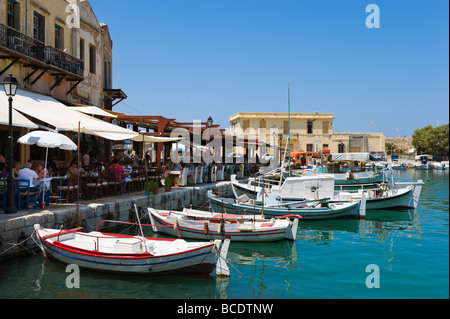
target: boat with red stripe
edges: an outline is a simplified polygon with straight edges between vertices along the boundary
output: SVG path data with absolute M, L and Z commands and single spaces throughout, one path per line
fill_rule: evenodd
M 65 230 L 44 228 L 37 224 L 34 226 L 40 247 L 46 257 L 68 264 L 76 264 L 81 268 L 105 272 L 140 275 L 157 275 L 195 273 L 200 274 L 210 274 L 215 268 L 217 276 L 229 276 L 229 271 L 226 261 L 226 257 L 229 245 L 229 239 L 206 242 L 187 242 L 183 239 L 157 238 L 106 233 L 97 231 L 83 232 L 81 228 L 69 229 Z M 139 222 L 140 231 L 142 235 L 142 226 Z
M 149 207 L 148 211 L 154 232 L 159 232 L 175 236 L 181 235 L 182 238 L 199 239 L 211 240 L 212 239 L 223 239 L 228 236 L 232 241 L 265 242 L 284 240 L 284 239 L 295 240 L 297 235 L 298 221 L 301 217 L 297 215 L 280 216 L 272 219 L 268 219 L 258 216 L 228 214 L 214 213 L 186 208 L 182 211 L 157 210 Z

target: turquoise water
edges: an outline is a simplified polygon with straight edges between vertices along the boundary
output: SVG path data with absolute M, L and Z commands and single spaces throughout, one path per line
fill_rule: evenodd
M 301 222 L 296 242 L 285 241 L 273 243 L 231 243 L 228 259 L 231 264 L 231 277 L 227 280 L 221 280 L 212 275 L 208 277 L 176 276 L 152 277 L 132 277 L 98 273 L 81 270 L 80 279 L 80 288 L 67 289 L 65 265 L 44 259 L 41 254 L 17 258 L 0 264 L 0 298 L 112 298 L 191 299 L 290 299 L 379 298 L 449 298 L 449 173 L 440 171 L 409 171 L 395 173 L 396 180 L 412 181 L 422 178 L 425 182 L 417 210 L 368 211 L 366 220 L 337 220 Z M 365 269 L 369 265 L 376 265 L 380 280 L 372 278 L 378 273 Z M 373 284 L 379 283 L 379 288 L 367 288 L 366 279 Z

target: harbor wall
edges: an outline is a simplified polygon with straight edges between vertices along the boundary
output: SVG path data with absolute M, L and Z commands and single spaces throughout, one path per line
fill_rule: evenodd
M 208 208 L 207 190 L 218 191 L 221 196 L 228 197 L 233 196 L 230 182 L 219 182 L 215 184 L 207 184 L 199 186 L 174 188 L 169 192 L 161 192 L 156 195 L 146 196 L 142 193 L 134 195 L 133 194 L 80 203 L 77 211 L 76 205 L 68 205 L 52 206 L 44 210 L 34 210 L 30 208 L 29 212 L 23 211 L 13 215 L 0 215 L 0 260 L 29 253 L 38 249 L 36 242 L 31 236 L 34 231 L 34 224 L 40 224 L 43 228 L 63 229 L 83 226 L 85 231 L 92 231 L 96 229 L 98 223 L 104 220 L 112 220 L 128 222 L 135 222 L 136 218 L 134 205 L 136 204 L 141 218 L 147 214 L 147 207 L 166 210 L 180 210 L 184 207 L 197 207 L 203 204 L 204 208 Z M 106 232 L 112 223 L 102 223 L 99 229 Z

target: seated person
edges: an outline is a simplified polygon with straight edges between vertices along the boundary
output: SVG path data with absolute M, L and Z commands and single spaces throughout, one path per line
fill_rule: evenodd
M 21 162 L 16 162 L 14 165 L 13 170 L 15 178 L 19 177 L 18 176 L 18 172 L 22 167 Z
M 125 172 L 124 168 L 120 165 L 118 164 L 118 160 L 115 158 L 112 163 L 114 164 L 110 165 L 108 169 L 110 177 L 111 176 L 113 176 L 115 182 L 120 182 L 121 186 L 121 193 L 125 190 L 127 182 L 125 178 L 122 177 L 123 174 L 125 174 Z
M 173 168 L 173 164 L 171 160 L 169 158 L 164 165 L 162 167 L 163 172 L 164 176 L 165 177 L 169 176 L 171 170 L 172 172 Z
M 43 167 L 45 166 L 41 163 L 37 163 L 39 164 L 36 164 L 36 169 L 35 171 L 38 176 L 39 180 L 45 179 L 50 177 L 48 170 Z M 50 180 L 46 180 L 48 181 L 45 181 L 45 186 L 48 188 L 46 189 L 50 189 Z
M 24 168 L 18 171 L 18 179 L 22 179 L 29 180 L 30 182 L 30 192 L 37 192 L 39 191 L 39 187 L 38 187 L 41 182 L 40 181 L 43 177 L 39 177 L 35 171 L 31 170 L 32 164 L 28 162 L 24 164 Z
M 83 173 L 84 171 L 82 167 L 81 169 L 81 162 L 77 162 L 79 163 L 78 167 L 76 161 L 72 161 L 71 166 L 68 168 L 66 173 L 67 177 L 76 176 Z

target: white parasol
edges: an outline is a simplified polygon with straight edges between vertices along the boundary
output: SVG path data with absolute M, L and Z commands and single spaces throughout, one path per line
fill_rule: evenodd
M 40 147 L 53 148 L 59 148 L 64 150 L 68 150 L 77 151 L 77 145 L 71 140 L 66 136 L 56 132 L 44 131 L 34 131 L 25 135 L 18 139 L 18 142 L 22 144 L 33 145 L 35 144 Z
M 47 171 L 48 148 L 59 148 L 65 150 L 69 150 L 76 151 L 78 148 L 76 144 L 66 136 L 62 134 L 56 132 L 46 131 L 41 131 L 37 130 L 29 133 L 19 138 L 18 141 L 19 143 L 29 145 L 35 145 L 46 148 L 45 169 Z

